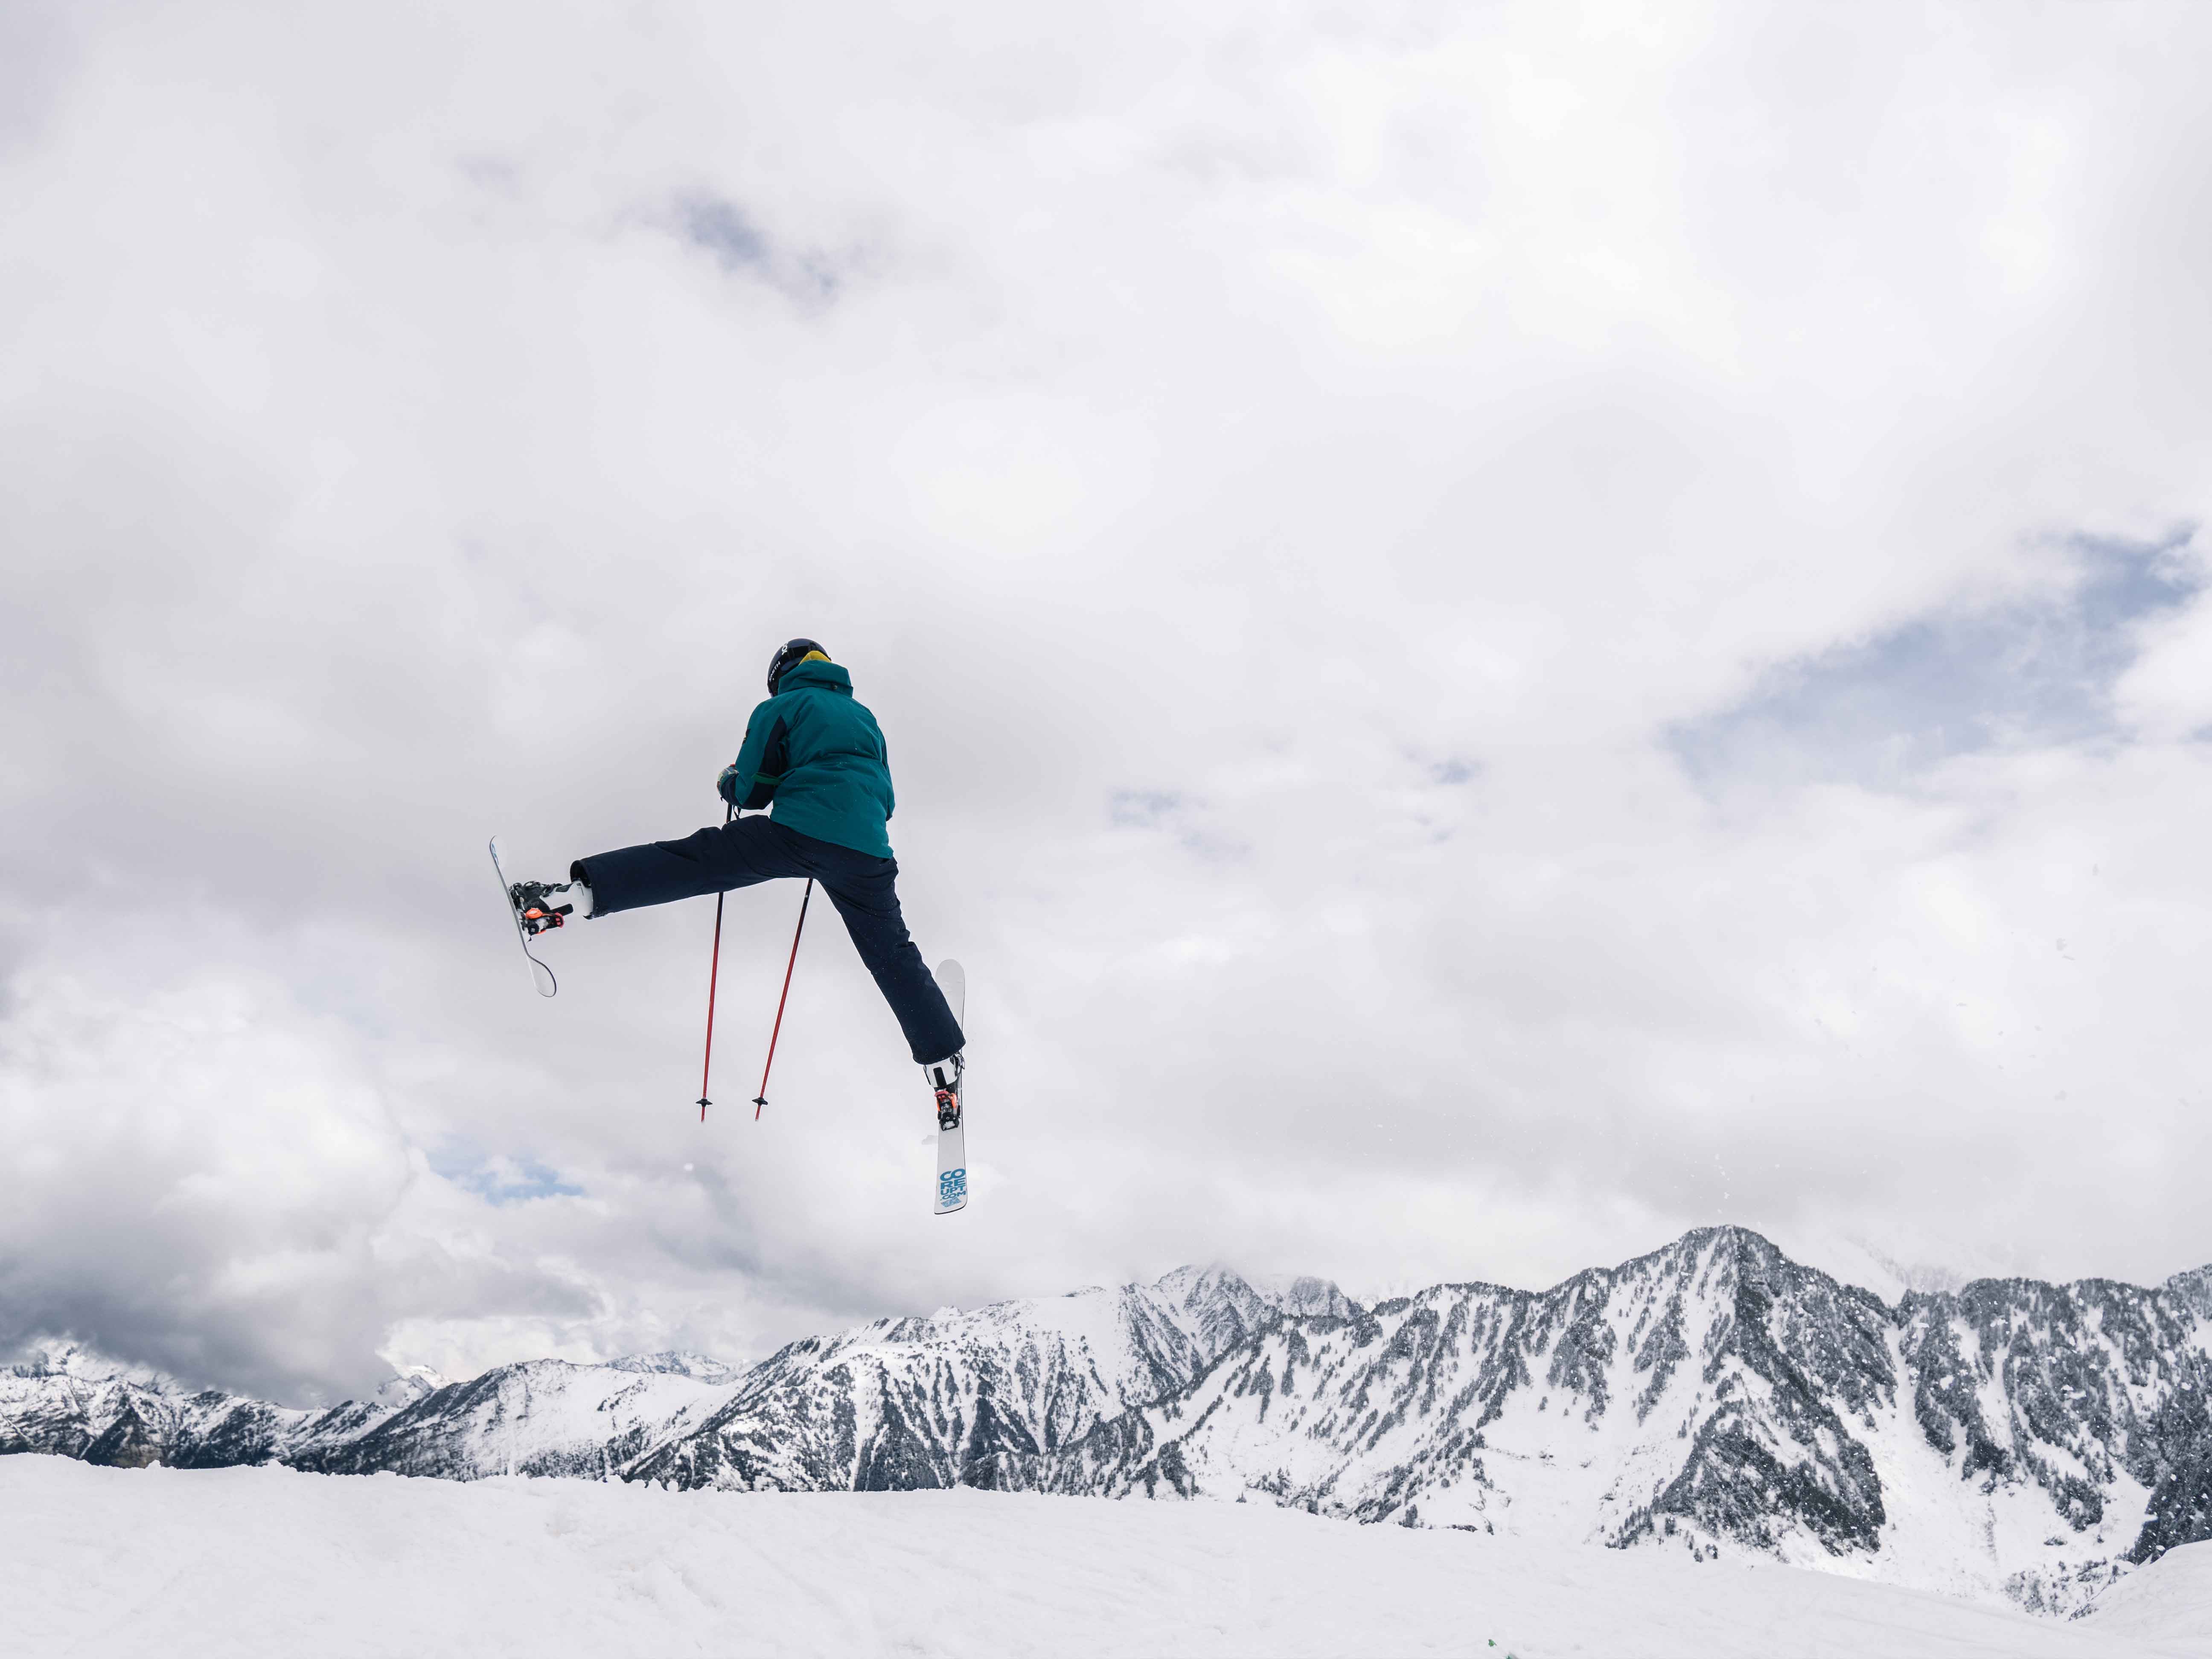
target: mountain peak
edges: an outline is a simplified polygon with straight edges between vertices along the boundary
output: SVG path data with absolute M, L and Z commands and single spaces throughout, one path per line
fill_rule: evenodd
M 1333 1280 L 1308 1275 L 1248 1275 L 1218 1261 L 1206 1266 L 1185 1265 L 1165 1273 L 1149 1288 L 1160 1294 L 1188 1304 L 1212 1298 L 1247 1308 L 1256 1306 L 1291 1316 L 1350 1316 L 1358 1307 Z
M 152 1389 L 177 1390 L 183 1387 L 177 1379 L 155 1367 L 118 1360 L 70 1339 L 48 1339 L 31 1344 L 20 1360 L 8 1366 L 7 1374 L 24 1378 L 66 1377 L 87 1382 L 127 1381 Z
M 40 1450 L 113 1463 L 202 1467 L 275 1461 L 336 1474 L 384 1470 L 463 1479 L 512 1472 L 744 1490 L 906 1489 L 958 1485 L 1108 1496 L 1255 1498 L 1341 1517 L 1823 1565 L 1940 1590 L 1972 1587 L 2045 1611 L 2068 1611 L 2137 1563 L 2212 1532 L 2212 1418 L 2204 1412 L 2204 1352 L 2212 1352 L 2212 1269 L 2177 1275 L 2157 1291 L 2103 1281 L 1977 1280 L 1955 1291 L 1909 1291 L 1898 1304 L 1794 1260 L 1748 1227 L 1717 1224 L 1539 1291 L 1478 1283 L 1438 1285 L 1364 1309 L 1325 1279 L 1249 1277 L 1222 1264 L 1186 1265 L 1146 1283 L 898 1318 L 794 1342 L 746 1370 L 683 1352 L 634 1356 L 602 1365 L 526 1361 L 456 1384 L 421 1368 L 396 1377 L 379 1400 L 312 1413 L 178 1385 L 55 1343 L 0 1375 L 0 1452 Z
M 609 1362 L 611 1369 L 648 1374 L 681 1376 L 708 1382 L 724 1383 L 734 1381 L 740 1373 L 738 1368 L 709 1356 L 685 1351 L 664 1351 L 647 1354 L 625 1356 Z

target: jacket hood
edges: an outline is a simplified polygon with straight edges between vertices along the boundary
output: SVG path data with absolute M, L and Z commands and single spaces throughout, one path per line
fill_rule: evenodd
M 786 670 L 779 680 L 778 696 L 804 687 L 827 690 L 850 696 L 853 689 L 849 675 L 843 667 L 832 661 L 801 661 Z

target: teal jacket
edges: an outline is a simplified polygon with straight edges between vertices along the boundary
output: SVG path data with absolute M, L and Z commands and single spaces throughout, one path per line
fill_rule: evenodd
M 885 742 L 871 711 L 854 699 L 849 675 L 843 667 L 825 660 L 800 661 L 782 673 L 777 694 L 753 709 L 737 761 L 722 774 L 717 787 L 725 799 L 744 809 L 771 808 L 775 821 L 802 834 L 884 859 L 893 856 L 885 828 L 896 805 Z

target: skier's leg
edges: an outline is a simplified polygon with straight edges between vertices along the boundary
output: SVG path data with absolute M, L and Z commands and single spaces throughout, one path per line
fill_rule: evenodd
M 958 1054 L 964 1046 L 963 1033 L 905 926 L 896 891 L 896 861 L 836 847 L 810 837 L 795 836 L 805 847 L 793 849 L 809 866 L 843 919 L 856 949 L 900 1024 L 915 1062 L 926 1066 Z
M 751 817 L 701 830 L 684 839 L 641 844 L 578 860 L 571 866 L 571 879 L 586 882 L 592 902 L 592 915 L 597 916 L 745 886 L 771 878 L 812 873 L 791 857 L 787 844 L 767 817 Z

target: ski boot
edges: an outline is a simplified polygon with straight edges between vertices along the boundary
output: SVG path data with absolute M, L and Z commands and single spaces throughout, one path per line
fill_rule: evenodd
M 510 900 L 519 925 L 527 937 L 534 937 L 544 930 L 562 927 L 574 908 L 573 902 L 552 906 L 550 902 L 551 895 L 568 891 L 574 883 L 551 884 L 532 881 L 514 883 L 509 890 Z
M 965 1063 L 962 1054 L 957 1054 L 924 1066 L 923 1070 L 934 1092 L 939 1132 L 960 1128 L 962 1119 L 962 1090 Z

